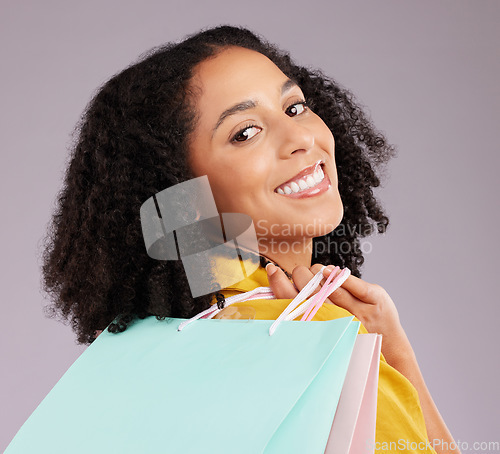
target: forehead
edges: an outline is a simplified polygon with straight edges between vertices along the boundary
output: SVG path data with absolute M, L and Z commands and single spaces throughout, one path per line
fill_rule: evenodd
M 265 92 L 271 95 L 275 92 L 279 95 L 281 84 L 288 78 L 269 58 L 255 51 L 239 47 L 230 47 L 222 51 L 214 57 L 200 63 L 195 69 L 192 82 L 198 89 L 198 104 L 204 105 L 215 102 L 224 104 L 241 101 L 250 97 L 257 96 Z

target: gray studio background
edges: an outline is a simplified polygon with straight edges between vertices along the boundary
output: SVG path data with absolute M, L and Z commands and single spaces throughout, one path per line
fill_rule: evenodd
M 378 193 L 392 220 L 386 236 L 368 239 L 372 251 L 366 255 L 363 279 L 383 285 L 397 304 L 402 322 L 411 341 L 430 392 L 456 440 L 469 442 L 498 440 L 500 415 L 498 334 L 497 323 L 500 315 L 498 291 L 498 174 L 500 167 L 498 139 L 500 66 L 498 57 L 500 6 L 498 1 L 324 1 L 252 1 L 214 0 L 210 2 L 134 1 L 2 1 L 0 20 L 1 64 L 1 188 L 2 236 L 1 259 L 2 299 L 0 329 L 1 368 L 0 381 L 0 449 L 4 449 L 25 420 L 86 347 L 77 344 L 69 326 L 44 317 L 41 309 L 47 302 L 39 289 L 41 241 L 63 178 L 72 130 L 95 89 L 149 48 L 170 40 L 179 40 L 203 27 L 226 23 L 247 26 L 290 52 L 297 62 L 321 69 L 357 94 L 377 125 L 399 149 L 399 156 L 391 162 L 383 188 Z

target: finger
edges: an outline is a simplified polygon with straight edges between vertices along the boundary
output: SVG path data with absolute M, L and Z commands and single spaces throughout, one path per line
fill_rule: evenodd
M 329 276 L 332 271 L 335 273 L 334 276 L 330 282 L 338 275 L 341 273 L 342 269 L 338 266 L 332 265 L 327 265 L 323 270 L 323 275 L 324 277 L 322 281 L 321 280 L 321 285 L 324 285 Z M 319 268 L 318 271 L 320 270 Z
M 318 272 L 320 272 L 323 265 L 319 264 L 315 264 L 309 268 L 302 266 L 297 266 L 292 272 L 292 277 L 294 282 L 296 286 L 299 291 L 303 289 Z M 328 277 L 323 277 L 316 289 L 310 294 L 313 295 L 319 292 L 326 281 Z
M 348 311 L 359 318 L 363 313 L 364 310 L 366 310 L 366 303 L 359 299 L 348 290 L 344 288 L 344 284 L 343 284 L 328 296 L 327 300 L 336 305 Z M 325 275 L 329 276 L 332 271 L 333 270 L 329 267 L 323 271 Z M 340 270 L 335 273 L 340 275 Z
M 300 291 L 305 287 L 314 276 L 310 269 L 305 266 L 299 265 L 294 268 L 292 272 L 292 278 L 296 288 Z M 320 289 L 318 287 L 314 293 Z
M 340 287 L 328 296 L 327 300 L 336 305 L 348 311 L 359 318 L 360 312 L 364 303 L 355 297 L 348 291 Z
M 315 290 L 313 294 L 314 294 L 320 291 L 321 289 L 325 284 L 331 272 L 334 271 L 334 278 L 339 274 L 340 274 L 341 269 L 337 266 L 331 265 L 326 266 L 319 264 L 314 264 L 310 269 L 312 273 L 313 277 L 314 276 L 319 272 L 321 272 L 323 267 L 323 277 L 318 288 Z
M 277 299 L 287 299 L 294 298 L 298 293 L 298 292 L 294 285 L 288 278 L 282 270 L 270 262 L 266 267 L 267 276 L 268 276 L 269 285 L 274 294 Z
M 318 273 L 324 265 L 318 263 L 313 265 L 312 265 L 310 269 L 311 271 L 314 275 Z
M 350 275 L 342 285 L 341 288 L 347 291 L 357 299 L 365 303 L 371 304 L 375 304 L 378 298 L 376 294 L 375 285 L 367 282 L 355 276 Z M 331 271 L 325 270 L 324 274 L 329 275 Z M 340 295 L 344 292 L 339 292 Z M 332 295 L 336 293 L 335 291 Z
M 323 269 L 323 278 L 321 282 L 320 283 L 322 287 L 326 281 L 327 278 L 329 273 L 325 275 L 325 270 L 327 269 L 331 270 L 335 267 L 333 265 L 325 266 L 321 264 L 314 264 L 310 269 L 313 275 L 315 275 Z

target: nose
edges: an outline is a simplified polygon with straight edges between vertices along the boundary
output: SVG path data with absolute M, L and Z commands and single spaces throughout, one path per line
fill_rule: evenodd
M 302 124 L 293 117 L 286 116 L 277 121 L 277 137 L 276 137 L 278 145 L 277 149 L 280 158 L 286 159 L 296 152 L 309 152 L 314 147 L 315 141 L 315 136 L 312 130 L 307 126 Z

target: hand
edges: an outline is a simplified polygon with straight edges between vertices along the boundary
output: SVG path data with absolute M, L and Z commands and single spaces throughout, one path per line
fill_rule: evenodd
M 401 325 L 396 307 L 390 296 L 380 285 L 369 283 L 357 277 L 350 275 L 342 285 L 325 300 L 325 304 L 329 303 L 334 304 L 345 309 L 355 316 L 365 327 L 368 332 L 383 334 L 382 348 L 384 356 L 397 354 L 403 344 L 409 345 L 406 335 Z M 282 270 L 272 264 L 266 267 L 270 287 L 277 298 L 294 298 L 298 293 L 321 268 L 322 264 L 316 264 L 309 268 L 302 266 L 296 266 L 292 273 L 293 283 L 288 279 Z M 323 272 L 324 278 L 321 282 L 320 287 L 313 293 L 317 293 L 326 281 L 334 266 L 330 265 Z
M 424 417 L 429 440 L 437 439 L 442 440 L 450 446 L 456 446 L 452 436 L 442 418 L 426 386 L 412 348 L 401 325 L 395 304 L 385 290 L 377 284 L 372 284 L 350 275 L 343 284 L 326 299 L 324 303 L 332 303 L 347 310 L 358 318 L 369 332 L 383 334 L 382 352 L 388 364 L 395 368 L 413 384 L 418 393 Z M 266 266 L 270 287 L 277 298 L 294 298 L 310 280 L 321 268 L 322 264 L 316 264 L 309 268 L 302 266 L 296 266 L 292 273 L 293 284 L 286 276 L 283 271 L 273 265 Z M 330 265 L 323 271 L 324 277 L 319 287 L 323 286 L 334 267 Z M 452 451 L 445 451 L 461 454 L 457 449 Z M 444 454 L 444 450 L 439 449 L 436 451 Z

